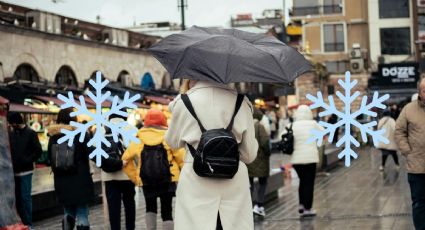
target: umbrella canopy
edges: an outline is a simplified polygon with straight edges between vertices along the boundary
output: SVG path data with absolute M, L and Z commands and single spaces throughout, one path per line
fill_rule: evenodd
M 205 28 L 195 26 L 185 31 L 168 36 L 147 50 L 159 61 L 160 61 L 170 74 L 173 79 L 179 78 L 201 80 L 213 81 L 221 83 L 244 82 L 285 83 L 292 82 L 295 78 L 304 73 L 311 70 L 311 65 L 297 50 L 281 42 L 274 37 L 263 34 L 250 33 L 235 29 L 227 29 Z

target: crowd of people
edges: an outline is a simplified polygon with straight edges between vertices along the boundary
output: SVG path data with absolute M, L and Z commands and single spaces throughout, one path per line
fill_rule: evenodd
M 314 118 L 312 111 L 305 105 L 299 106 L 291 120 L 279 119 L 274 111 L 264 112 L 255 107 L 245 98 L 239 96 L 235 90 L 222 84 L 201 81 L 185 80 L 181 92 L 169 106 L 172 116 L 170 124 L 161 110 L 149 109 L 136 137 L 141 141 L 125 146 L 121 138 L 109 147 L 104 146 L 110 158 L 103 160 L 101 178 L 104 183 L 110 226 L 114 230 L 121 229 L 121 202 L 124 206 L 125 226 L 127 230 L 135 229 L 136 214 L 135 187 L 142 187 L 146 205 L 145 222 L 148 230 L 157 229 L 158 198 L 161 206 L 162 229 L 254 229 L 253 215 L 265 216 L 265 193 L 270 170 L 271 140 L 285 133 L 286 127 L 291 126 L 294 138 L 291 162 L 300 180 L 298 192 L 299 198 L 299 212 L 302 217 L 317 215 L 313 205 L 314 184 L 316 175 L 316 164 L 320 161 L 316 143 L 307 144 L 311 129 L 323 129 Z M 75 141 L 71 147 L 66 143 L 58 144 L 58 140 L 65 135 L 61 131 L 75 129 L 70 124 L 78 118 L 71 116 L 73 109 L 63 109 L 58 114 L 56 124 L 48 128 L 49 137 L 48 153 L 54 177 L 54 187 L 59 203 L 63 206 L 64 214 L 62 222 L 62 229 L 89 229 L 89 204 L 95 195 L 90 166 L 89 155 L 92 147 L 87 147 L 88 135 L 82 138 L 83 142 Z M 393 157 L 395 164 L 399 166 L 397 151 L 406 157 L 408 176 L 411 192 L 414 224 L 417 229 L 425 229 L 425 147 L 424 143 L 425 93 L 425 78 L 418 81 L 418 96 L 399 112 L 394 108 L 384 111 L 377 128 L 384 130 L 389 143 L 377 146 L 382 152 L 382 163 L 379 170 L 383 170 L 389 154 Z M 23 223 L 32 229 L 31 181 L 35 162 L 42 152 L 36 133 L 29 128 L 20 114 L 11 112 L 8 116 L 10 128 L 10 146 L 15 175 L 16 207 Z M 124 116 L 110 115 L 110 122 L 119 123 L 125 120 Z M 105 129 L 105 137 L 112 140 L 111 130 Z M 175 215 L 173 219 L 172 202 L 176 196 Z M 220 139 L 213 148 L 207 143 Z M 258 189 L 254 185 L 254 180 L 258 180 Z M 329 123 L 338 121 L 331 117 Z

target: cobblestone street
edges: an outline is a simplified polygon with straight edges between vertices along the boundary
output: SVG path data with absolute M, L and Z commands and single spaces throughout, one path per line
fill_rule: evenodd
M 379 172 L 378 168 L 381 160 L 379 150 L 365 149 L 360 151 L 359 159 L 355 160 L 350 168 L 346 168 L 341 165 L 332 171 L 328 176 L 320 174 L 316 180 L 314 203 L 314 208 L 318 211 L 318 216 L 313 218 L 300 219 L 297 212 L 298 202 L 297 188 L 298 184 L 298 179 L 286 179 L 284 187 L 279 190 L 279 199 L 267 204 L 266 210 L 267 214 L 266 218 L 255 217 L 255 230 L 294 229 L 306 230 L 331 229 L 339 230 L 350 229 L 387 229 L 402 230 L 413 229 L 413 224 L 411 220 L 410 191 L 408 186 L 406 173 L 403 166 L 404 160 L 401 161 L 402 165 L 399 173 L 395 168 L 393 161 L 389 159 L 385 172 Z M 90 218 L 92 229 L 105 229 L 102 205 L 96 205 L 90 209 Z M 144 220 L 144 201 L 142 193 L 138 191 L 136 195 L 137 205 L 136 223 L 137 229 L 145 229 Z M 60 229 L 60 223 L 61 215 L 34 223 L 37 229 Z M 272 154 L 272 168 L 277 168 L 281 162 L 288 162 L 289 158 L 280 154 Z

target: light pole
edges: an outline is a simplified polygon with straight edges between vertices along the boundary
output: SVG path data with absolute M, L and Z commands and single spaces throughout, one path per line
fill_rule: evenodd
M 178 0 L 178 7 L 181 11 L 181 30 L 184 31 L 185 29 L 185 7 L 186 9 L 188 5 L 187 4 L 186 0 Z

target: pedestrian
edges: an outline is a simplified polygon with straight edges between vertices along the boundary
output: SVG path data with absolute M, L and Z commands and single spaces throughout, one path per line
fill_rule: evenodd
M 258 109 L 254 109 L 253 115 L 254 119 L 255 137 L 259 145 L 256 159 L 252 163 L 247 165 L 250 183 L 251 197 L 252 195 L 254 206 L 253 213 L 264 217 L 266 215 L 264 206 L 265 198 L 265 193 L 267 185 L 267 181 L 270 173 L 270 158 L 271 152 L 269 143 L 270 139 L 265 130 L 264 126 L 260 122 L 264 114 Z M 257 189 L 257 193 L 255 194 L 254 182 L 254 178 L 258 178 L 259 183 L 259 187 Z
M 146 205 L 145 223 L 148 230 L 157 230 L 157 199 L 160 198 L 161 206 L 162 230 L 172 230 L 174 225 L 172 214 L 172 200 L 175 195 L 176 186 L 179 179 L 180 170 L 183 164 L 184 149 L 172 149 L 164 139 L 164 135 L 167 129 L 167 121 L 165 116 L 161 111 L 154 109 L 149 109 L 144 120 L 144 127 L 140 129 L 137 135 L 140 141 L 140 144 L 131 143 L 125 152 L 122 159 L 129 162 L 124 168 L 124 170 L 130 179 L 138 186 L 142 186 Z
M 338 121 L 338 116 L 336 114 L 332 114 L 328 119 L 327 123 L 328 122 L 330 124 L 336 124 Z M 332 143 L 335 144 L 338 142 L 339 132 L 339 128 L 338 126 L 335 130 L 334 135 L 334 139 L 333 137 Z
M 421 230 L 425 229 L 425 147 L 425 78 L 421 78 L 418 82 L 418 100 L 411 102 L 405 106 L 396 122 L 395 139 L 402 155 L 406 157 L 407 164 L 408 180 L 411 190 L 413 222 L 416 229 Z
M 89 218 L 88 220 L 89 210 L 88 204 L 94 199 L 94 184 L 90 172 L 89 159 L 90 149 L 87 145 L 88 141 L 87 135 L 81 144 L 79 141 L 74 141 L 72 147 L 68 147 L 68 143 L 57 144 L 58 140 L 65 135 L 60 130 L 73 130 L 76 128 L 70 125 L 71 122 L 77 122 L 77 118 L 71 116 L 73 108 L 67 108 L 59 111 L 57 118 L 57 124 L 53 125 L 48 128 L 48 133 L 50 137 L 48 145 L 48 154 L 54 176 L 54 186 L 56 195 L 59 201 L 63 205 L 64 211 L 64 216 L 62 222 L 62 228 L 66 230 L 71 229 L 76 225 L 78 230 L 85 230 L 90 229 Z M 80 136 L 78 134 L 74 139 L 79 140 Z
M 118 137 L 118 142 L 114 142 L 111 130 L 106 127 L 105 134 L 105 138 L 111 143 L 111 147 L 107 148 L 106 151 L 109 156 L 107 159 L 102 159 L 102 167 L 101 177 L 105 184 L 105 191 L 107 200 L 109 219 L 111 230 L 121 230 L 121 202 L 123 203 L 125 215 L 125 225 L 127 230 L 135 230 L 135 217 L 136 213 L 135 202 L 135 186 L 121 168 L 128 163 L 121 159 L 125 151 L 125 147 L 121 136 Z M 125 121 L 126 117 L 115 114 L 109 115 L 109 121 L 113 124 L 119 124 Z
M 382 162 L 380 167 L 379 168 L 380 172 L 384 170 L 386 161 L 389 155 L 391 155 L 392 156 L 397 168 L 398 171 L 399 167 L 399 163 L 397 153 L 397 145 L 394 138 L 395 128 L 396 124 L 395 120 L 391 117 L 391 113 L 389 110 L 385 110 L 384 109 L 383 116 L 380 120 L 377 127 L 378 130 L 384 129 L 386 131 L 385 132 L 383 136 L 387 138 L 390 142 L 387 144 L 382 143 L 384 142 L 380 142 L 378 145 L 378 149 L 380 149 L 382 154 Z
M 399 116 L 400 112 L 399 106 L 396 104 L 392 104 L 390 108 L 391 117 L 396 120 Z
M 269 135 L 267 136 L 271 136 L 271 121 L 268 116 L 264 115 L 261 121 L 260 121 L 264 128 L 265 128 L 266 132 Z M 262 110 L 263 114 L 264 114 L 267 112 L 264 110 Z
M 255 136 L 252 105 L 247 99 L 237 95 L 237 92 L 226 85 L 214 82 L 185 80 L 183 87 L 190 90 L 178 96 L 170 103 L 169 108 L 172 113 L 171 123 L 165 138 L 172 148 L 186 148 L 185 164 L 182 169 L 176 198 L 175 229 L 180 230 L 214 230 L 217 225 L 217 216 L 219 215 L 223 230 L 250 230 L 254 229 L 253 217 L 248 175 L 246 164 L 251 163 L 256 157 L 258 145 Z M 199 169 L 195 173 L 194 162 L 199 162 L 199 149 L 195 150 L 200 143 L 201 135 L 213 129 L 221 130 L 226 127 L 234 136 L 233 140 L 239 144 L 230 146 L 216 145 L 221 150 L 234 154 L 235 148 L 239 151 L 236 172 L 232 170 L 236 174 L 230 179 L 203 177 L 199 176 Z M 222 169 L 219 165 L 210 166 L 206 173 L 214 174 L 217 170 Z M 187 104 L 188 100 L 193 106 L 193 113 L 189 111 Z M 230 160 L 224 163 L 234 162 Z
M 298 189 L 299 199 L 299 212 L 301 217 L 316 216 L 316 211 L 312 209 L 313 203 L 314 185 L 316 173 L 316 166 L 319 161 L 319 154 L 316 142 L 308 143 L 307 142 L 311 135 L 310 131 L 314 129 L 319 130 L 323 130 L 323 128 L 314 120 L 312 111 L 310 109 L 307 105 L 300 105 L 294 115 L 295 120 L 292 125 L 294 140 L 294 150 L 291 157 L 291 162 L 300 180 Z
M 32 199 L 31 195 L 32 185 L 32 178 L 34 167 L 34 162 L 42 155 L 42 148 L 38 138 L 37 133 L 26 125 L 21 114 L 14 112 L 10 112 L 8 115 L 8 122 L 11 126 L 11 130 L 9 134 L 10 147 L 13 167 L 14 172 L 15 186 L 16 205 L 18 213 L 24 225 L 28 225 L 31 230 L 32 228 Z

